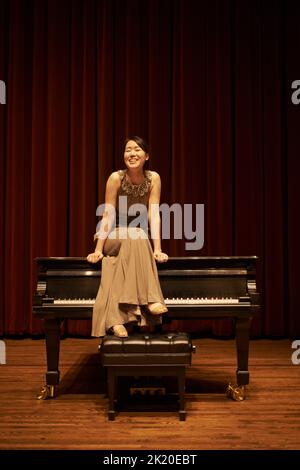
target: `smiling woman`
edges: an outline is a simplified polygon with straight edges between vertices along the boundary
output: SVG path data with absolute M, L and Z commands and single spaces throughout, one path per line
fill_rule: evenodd
M 100 286 L 93 310 L 93 317 L 92 336 L 104 336 L 110 329 L 116 336 L 123 337 L 129 336 L 124 324 L 135 322 L 142 326 L 154 324 L 161 322 L 161 314 L 167 311 L 160 286 L 155 262 L 166 262 L 168 257 L 161 249 L 160 224 L 159 204 L 161 189 L 161 183 L 158 173 L 144 169 L 149 159 L 149 152 L 148 145 L 141 137 L 131 136 L 125 140 L 124 157 L 126 169 L 113 172 L 109 177 L 106 185 L 105 206 L 99 231 L 94 235 L 98 239 L 95 251 L 87 256 L 88 261 L 94 263 L 102 260 L 102 270 Z M 129 216 L 130 208 L 138 204 L 147 217 L 150 225 L 153 245 L 153 250 L 148 235 L 148 225 L 143 224 L 139 227 L 130 225 L 136 214 Z M 127 198 L 126 213 L 122 209 L 123 205 L 119 201 L 123 198 Z

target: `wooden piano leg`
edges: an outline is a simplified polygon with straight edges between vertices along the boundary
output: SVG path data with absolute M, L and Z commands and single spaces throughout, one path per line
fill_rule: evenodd
M 237 360 L 237 370 L 236 374 L 237 380 L 237 386 L 235 387 L 230 384 L 227 389 L 227 396 L 237 401 L 241 401 L 245 399 L 245 387 L 249 382 L 248 360 L 249 352 L 249 333 L 251 321 L 251 318 L 248 317 L 244 318 L 236 318 L 235 328 L 236 334 Z
M 237 373 L 237 382 L 238 386 L 245 385 L 249 383 L 248 361 L 249 351 L 249 335 L 251 320 L 251 318 L 237 318 L 236 323 L 236 335 L 237 357 L 238 364 Z
M 59 382 L 60 374 L 58 368 L 59 360 L 60 338 L 60 327 L 61 321 L 58 319 L 44 319 L 44 324 L 46 339 L 47 366 L 46 381 L 46 386 L 42 387 L 40 391 L 37 396 L 40 399 L 53 398 L 55 395 L 55 389 Z

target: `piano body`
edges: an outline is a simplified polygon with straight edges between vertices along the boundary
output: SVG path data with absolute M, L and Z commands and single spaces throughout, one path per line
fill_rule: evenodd
M 169 258 L 168 263 L 157 264 L 161 286 L 169 312 L 163 315 L 167 322 L 176 319 L 184 320 L 233 318 L 234 322 L 237 352 L 237 388 L 229 386 L 228 395 L 237 400 L 244 399 L 244 386 L 249 383 L 248 361 L 249 345 L 249 334 L 251 319 L 259 311 L 259 295 L 256 290 L 256 266 L 257 257 L 185 257 Z M 93 304 L 98 290 L 101 276 L 101 263 L 93 264 L 88 263 L 85 258 L 50 258 L 37 258 L 38 276 L 36 292 L 34 296 L 33 316 L 43 319 L 46 338 L 47 365 L 46 384 L 40 398 L 54 397 L 55 388 L 59 383 L 59 355 L 61 323 L 66 319 L 91 319 Z

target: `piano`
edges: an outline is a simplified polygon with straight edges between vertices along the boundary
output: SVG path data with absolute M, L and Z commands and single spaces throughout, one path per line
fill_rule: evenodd
M 215 319 L 232 318 L 234 322 L 237 354 L 236 386 L 228 385 L 227 395 L 236 400 L 245 399 L 245 387 L 249 382 L 248 360 L 249 350 L 249 334 L 251 321 L 260 309 L 260 296 L 256 289 L 256 256 L 234 256 L 232 257 L 170 257 L 167 263 L 157 264 L 159 277 L 168 311 L 163 318 L 168 322 L 175 320 Z M 91 319 L 94 301 L 99 287 L 101 276 L 101 263 L 91 264 L 84 258 L 74 258 L 53 257 L 49 258 L 36 258 L 38 274 L 37 286 L 33 302 L 33 316 L 43 320 L 45 330 L 47 362 L 46 384 L 38 398 L 54 397 L 56 387 L 59 383 L 59 356 L 61 324 L 65 319 Z

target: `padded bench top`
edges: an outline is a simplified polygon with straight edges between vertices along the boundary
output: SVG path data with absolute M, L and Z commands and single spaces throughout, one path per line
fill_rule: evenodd
M 121 338 L 114 336 L 105 336 L 102 341 L 100 348 L 101 359 L 103 366 L 114 365 L 148 365 L 159 364 L 163 365 L 172 364 L 191 364 L 192 343 L 190 337 L 187 333 L 167 333 L 165 334 L 137 334 L 131 335 L 125 338 Z

